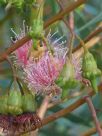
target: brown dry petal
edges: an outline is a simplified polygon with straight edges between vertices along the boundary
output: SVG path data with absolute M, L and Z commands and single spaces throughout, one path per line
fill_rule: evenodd
M 34 126 L 36 130 L 37 126 L 41 126 L 42 125 L 41 120 L 36 113 L 24 113 L 24 114 L 16 116 L 6 115 L 0 115 L 0 127 L 3 128 L 4 132 L 6 132 L 7 135 L 12 135 L 13 133 L 13 136 L 19 133 L 31 130 L 32 126 L 34 129 Z

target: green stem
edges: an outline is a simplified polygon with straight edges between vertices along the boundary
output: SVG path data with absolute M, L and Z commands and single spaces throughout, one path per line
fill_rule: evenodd
M 37 16 L 37 18 L 43 20 L 43 13 L 44 1 L 42 1 L 39 8 Z
M 38 5 L 40 5 L 36 7 L 32 6 L 32 13 L 31 20 L 37 19 L 40 20 L 38 19 L 43 20 L 43 11 L 44 1 L 40 1 L 42 2 L 40 3 L 37 2 Z
M 99 136 L 102 136 L 102 131 L 99 120 L 98 120 L 94 106 L 90 97 L 88 97 L 90 96 L 86 97 L 86 101 L 88 105 L 92 115 L 93 119 L 95 123 L 96 129 Z

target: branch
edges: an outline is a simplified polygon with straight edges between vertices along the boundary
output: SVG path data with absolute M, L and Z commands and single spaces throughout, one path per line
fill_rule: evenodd
M 25 36 L 25 37 L 18 41 L 14 44 L 10 46 L 7 50 L 0 54 L 0 62 L 4 61 L 8 55 L 23 45 L 28 41 L 30 40 L 30 37 L 29 36 Z M 89 40 L 91 38 L 91 40 L 87 43 L 86 44 L 87 48 L 89 48 L 93 46 L 101 40 L 102 40 L 102 37 L 100 36 L 93 38 L 92 37 L 93 36 L 90 36 L 90 33 L 88 37 L 90 37 Z M 84 50 L 81 48 L 77 49 L 79 50 L 74 50 L 73 52 L 77 51 L 81 53 L 79 54 L 82 54 L 84 52 L 80 50 Z M 98 32 L 98 33 L 95 32 L 97 31 L 93 32 L 96 34 L 100 33 L 101 31 L 102 33 L 102 28 L 100 29 L 99 27 Z
M 85 98 L 85 99 L 88 105 L 92 115 L 93 119 L 95 123 L 97 132 L 98 132 L 99 136 L 102 136 L 102 130 L 100 126 L 100 124 L 97 117 L 95 109 L 90 97 L 88 96 L 86 97 Z
M 94 46 L 102 40 L 102 36 L 100 35 L 95 37 L 94 37 L 89 41 L 85 44 L 86 48 L 90 48 Z M 84 52 L 84 50 L 82 46 L 81 48 L 77 50 L 74 52 L 75 56 L 77 56 L 79 59 L 81 56 Z
M 84 43 L 86 43 L 91 39 L 97 35 L 102 32 L 102 21 L 96 28 L 96 29 L 91 32 L 84 40 Z M 74 52 L 81 48 L 81 44 L 77 45 L 77 47 L 73 49 L 73 53 Z
M 13 45 L 10 46 L 7 50 L 2 53 L 1 52 L 0 58 L 0 62 L 1 62 L 5 60 L 7 55 L 8 55 L 14 51 L 18 48 L 25 44 L 26 42 L 30 40 L 30 37 L 29 36 L 25 36 L 25 37 L 18 41 Z M 91 38 L 93 37 L 91 36 L 93 36 L 101 32 L 102 32 L 102 26 L 100 30 L 100 28 L 95 30 L 92 35 L 92 33 L 86 38 L 86 41 L 90 39 Z M 70 13 L 70 9 L 71 5 L 69 8 L 66 8 L 65 11 L 61 11 L 63 12 L 58 13 L 62 15 L 63 15 L 62 13 L 64 12 L 64 13 L 65 16 L 65 12 L 66 11 L 68 12 L 69 11 Z M 49 24 L 50 25 L 48 22 L 54 23 L 52 22 L 54 21 L 50 21 L 53 19 L 51 19 L 47 22 L 45 24 L 45 29 L 48 25 Z M 80 3 L 81 5 L 82 3 L 81 4 L 82 0 L 80 0 L 80 2 L 79 0 L 77 4 L 75 2 L 75 5 L 73 3 L 74 6 L 78 4 Z M 99 39 L 96 39 L 96 41 L 99 41 Z M 75 53 L 75 50 L 74 51 Z
M 101 22 L 94 31 L 91 32 L 84 40 L 85 44 L 87 42 L 91 39 L 98 34 L 102 32 L 102 22 Z M 72 20 L 73 16 L 72 14 L 71 17 L 72 15 L 71 20 L 72 21 L 68 20 L 71 22 L 67 23 L 69 22 L 64 18 L 63 19 L 64 22 L 70 31 L 73 36 L 74 25 L 73 18 Z M 78 50 L 82 47 L 81 42 L 78 46 L 77 44 L 77 47 L 73 49 L 73 53 L 74 52 Z M 64 8 L 60 1 L 61 0 L 57 0 L 57 2 L 59 5 L 61 10 L 65 9 Z M 71 13 L 70 12 L 70 14 L 71 14 Z M 70 45 L 70 44 L 69 43 L 69 45 Z
M 78 1 L 74 2 L 69 6 L 62 11 L 58 13 L 53 17 L 50 19 L 45 23 L 45 27 L 47 27 L 53 23 L 57 21 L 62 19 L 65 15 L 72 11 L 76 8 L 80 6 L 82 4 L 86 2 L 88 0 L 76 0 Z
M 70 12 L 69 16 L 69 20 L 66 19 L 68 18 L 62 18 L 63 22 L 64 22 L 68 29 L 69 31 L 70 29 L 70 35 L 69 39 L 70 39 L 68 44 L 69 48 L 69 54 L 68 55 L 71 60 L 72 56 L 72 52 L 74 40 L 75 37 L 73 31 L 74 33 L 74 15 L 73 11 L 71 12 Z M 60 0 L 57 0 L 58 5 L 59 4 L 61 12 L 63 9 L 64 11 L 64 6 L 62 4 Z
M 81 91 L 77 91 L 79 92 L 75 92 L 70 95 L 69 95 L 66 97 L 62 99 L 55 102 L 49 103 L 48 108 L 49 109 L 55 106 L 63 103 L 67 100 L 73 99 L 82 95 L 84 93 Z
M 90 129 L 86 132 L 80 135 L 83 136 L 90 136 L 96 133 L 96 127 L 94 127 Z M 102 129 L 102 122 L 100 125 Z
M 60 12 L 46 22 L 45 23 L 44 28 L 48 27 L 50 25 L 56 21 L 62 18 L 62 16 L 63 18 L 65 14 L 67 14 L 76 8 L 80 5 L 84 3 L 86 0 L 79 0 L 76 2 L 73 3 L 75 4 L 71 4 L 73 5 L 69 7 L 69 5 L 64 11 Z M 30 36 L 25 36 L 25 37 L 18 41 L 13 45 L 10 46 L 7 50 L 2 53 L 1 52 L 0 58 L 0 62 L 4 61 L 6 57 L 7 56 L 14 51 L 23 45 L 32 38 L 28 37 Z
M 66 108 L 59 111 L 51 115 L 50 115 L 42 120 L 42 126 L 47 125 L 49 123 L 56 120 L 57 119 L 64 116 L 69 113 L 73 111 L 78 108 L 85 103 L 86 103 L 86 102 L 85 98 L 82 98 L 78 100 L 77 101 Z M 88 93 L 88 97 L 89 95 L 90 97 L 94 95 L 95 93 L 92 91 Z M 101 92 L 102 89 L 102 85 L 101 83 L 98 87 Z M 36 130 L 34 129 L 36 128 L 29 130 L 30 131 Z M 37 126 L 39 129 L 41 126 Z M 26 132 L 21 133 L 23 134 Z

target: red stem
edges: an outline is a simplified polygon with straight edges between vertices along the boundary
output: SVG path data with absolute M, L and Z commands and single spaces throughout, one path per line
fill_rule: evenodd
M 90 97 L 89 96 L 85 98 L 90 110 L 92 114 L 93 119 L 95 123 L 97 132 L 98 132 L 99 136 L 102 136 L 102 131 L 99 120 L 98 120 L 94 106 Z

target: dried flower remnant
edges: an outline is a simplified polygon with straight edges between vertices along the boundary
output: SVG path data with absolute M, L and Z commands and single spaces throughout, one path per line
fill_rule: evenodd
M 42 125 L 41 120 L 38 116 L 36 112 L 34 113 L 25 113 L 19 116 L 16 116 L 14 121 L 19 125 L 21 126 L 19 127 L 18 125 L 19 130 L 20 128 L 21 127 L 24 132 L 23 128 L 24 129 L 26 129 L 25 126 L 28 127 L 30 125 L 30 129 L 33 127 L 34 128 L 35 126 L 35 130 L 39 124 L 40 127 Z M 29 128 L 28 128 L 28 129 L 29 129 Z
M 25 80 L 28 84 L 28 86 L 32 91 L 35 87 L 36 91 L 36 93 L 48 94 L 49 92 L 52 93 L 51 91 L 54 90 L 51 88 L 54 88 L 54 86 L 56 91 L 56 89 L 55 85 L 56 86 L 54 82 L 59 75 L 62 69 L 64 64 L 65 64 L 66 56 L 68 50 L 67 47 L 64 47 L 66 42 L 61 42 L 59 41 L 63 38 L 62 37 L 58 39 L 57 39 L 54 41 L 52 41 L 53 37 L 56 33 L 52 34 L 54 35 L 49 35 L 51 34 L 49 33 L 46 40 L 47 40 L 48 44 L 48 46 L 50 46 L 53 51 L 53 54 L 51 54 L 49 50 L 47 50 L 40 60 L 37 62 L 34 61 L 28 65 L 24 68 L 25 74 L 26 72 Z M 48 89 L 49 87 L 50 89 Z M 46 46 L 47 48 L 47 45 Z
M 14 136 L 15 134 L 16 136 L 16 132 L 17 134 L 26 131 L 24 130 L 29 131 L 33 128 L 35 128 L 36 130 L 37 126 L 41 126 L 42 124 L 41 125 L 41 120 L 38 116 L 37 113 L 25 113 L 17 116 L 5 115 L 0 115 L 0 127 L 3 128 L 3 132 L 6 136 L 7 135 L 12 132 Z

